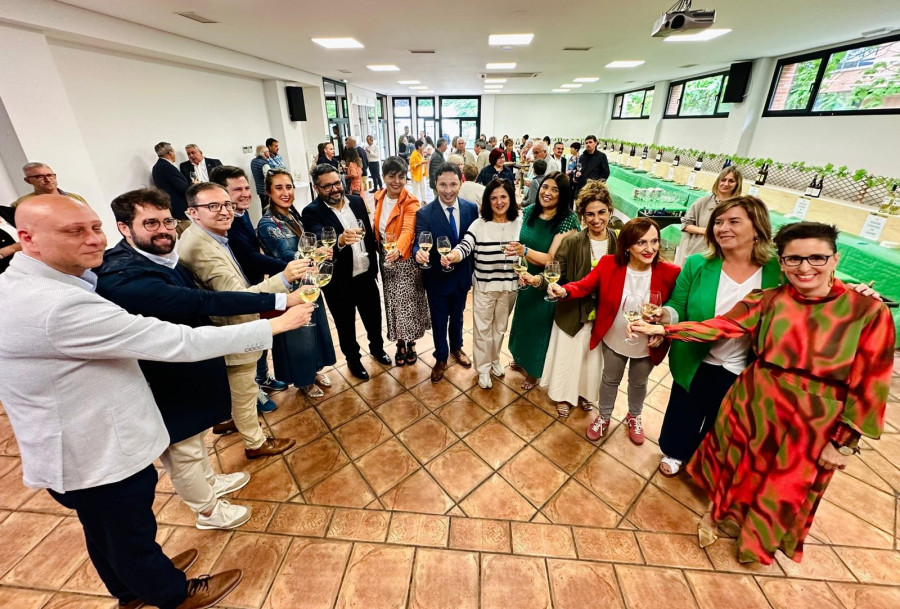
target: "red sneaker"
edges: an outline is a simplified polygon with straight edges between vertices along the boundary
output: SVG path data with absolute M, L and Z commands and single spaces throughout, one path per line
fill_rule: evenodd
M 634 444 L 641 445 L 644 441 L 644 434 L 642 426 L 641 415 L 634 417 L 629 414 L 626 417 L 625 421 L 628 427 L 628 432 L 629 438 Z
M 592 441 L 600 440 L 599 439 L 604 436 L 609 427 L 610 423 L 610 419 L 603 419 L 599 414 L 586 431 L 586 437 Z

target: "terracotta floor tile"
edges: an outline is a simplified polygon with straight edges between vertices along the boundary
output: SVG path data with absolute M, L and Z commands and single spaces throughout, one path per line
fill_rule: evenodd
M 409 609 L 479 609 L 479 563 L 477 554 L 469 552 L 458 552 L 442 550 L 419 549 L 416 554 L 412 583 L 410 591 Z
M 76 569 L 74 573 L 64 585 L 59 589 L 62 591 L 87 594 L 90 595 L 107 595 L 109 594 L 92 564 L 90 560 L 85 560 Z M 1 602 L 0 606 L 5 606 Z
M 66 516 L 74 516 L 75 512 L 61 505 L 47 492 L 37 492 L 18 509 L 24 511 L 45 513 L 53 515 Z
M 268 532 L 313 537 L 323 537 L 326 531 L 332 515 L 333 510 L 329 508 L 286 503 L 278 506 L 268 526 Z
M 32 513 L 18 512 L 10 515 L 0 524 L 0 574 L 4 574 L 29 552 L 64 519 L 60 517 L 51 515 Z
M 370 407 L 375 407 L 396 396 L 405 390 L 403 386 L 392 376 L 388 374 L 383 374 L 372 377 L 370 381 L 356 386 L 355 389 Z
M 236 532 L 220 555 L 213 568 L 213 572 L 239 568 L 243 571 L 243 578 L 239 586 L 230 593 L 226 602 L 229 606 L 255 609 L 261 605 L 267 594 L 270 585 L 290 543 L 290 538 L 279 536 Z
M 487 420 L 491 416 L 467 396 L 459 396 L 434 412 L 457 436 L 463 437 Z
M 20 459 L 13 457 L 9 457 L 0 455 L 0 478 L 1 478 L 14 469 L 20 464 Z
M 627 431 L 621 424 L 611 433 L 609 437 L 601 446 L 601 450 L 607 452 L 614 458 L 643 477 L 649 479 L 656 470 L 662 455 L 656 445 L 651 442 L 646 442 L 640 446 L 633 445 L 627 436 Z
M 720 538 L 717 542 L 705 549 L 710 560 L 717 571 L 733 572 L 743 574 L 754 574 L 774 576 L 782 576 L 783 572 L 776 561 L 768 566 L 757 562 L 751 563 L 742 563 L 738 561 L 737 541 L 733 539 Z
M 508 463 L 499 470 L 500 474 L 516 489 L 537 507 L 542 506 L 562 485 L 567 480 L 568 476 L 548 459 L 529 445 L 517 455 Z
M 451 521 L 449 542 L 450 548 L 469 550 L 506 553 L 511 552 L 511 542 L 510 525 L 507 521 L 493 520 L 486 520 L 463 517 L 452 517 Z
M 458 396 L 461 392 L 454 384 L 447 382 L 431 383 L 429 379 L 410 389 L 410 392 L 428 408 L 434 410 Z
M 524 441 L 496 419 L 491 419 L 464 438 L 465 443 L 487 462 L 493 469 L 498 469 L 514 455 L 525 445 Z
M 386 539 L 390 517 L 390 513 L 378 510 L 338 509 L 334 513 L 327 534 L 328 538 L 362 541 L 373 541 L 382 542 Z
M 232 500 L 233 504 L 246 506 L 251 509 L 252 513 L 251 518 L 248 522 L 241 526 L 240 530 L 244 532 L 257 532 L 261 533 L 265 531 L 276 510 L 277 504 L 272 502 L 257 501 L 241 499 Z
M 887 549 L 893 548 L 894 539 L 892 535 L 862 519 L 856 512 L 851 513 L 826 499 L 821 501 L 817 509 L 811 532 L 816 538 L 832 544 Z
M 197 515 L 178 497 L 173 494 L 157 515 L 158 522 L 170 525 L 174 525 L 191 526 L 195 524 Z
M 1 579 L 4 584 L 16 586 L 49 589 L 57 589 L 62 586 L 88 556 L 85 544 L 84 530 L 77 519 L 71 518 L 65 520 L 45 537 L 13 568 Z
M 467 391 L 467 395 L 486 410 L 493 414 L 497 412 L 520 397 L 520 395 L 502 383 L 495 380 L 492 384 L 491 388 L 486 390 L 477 385 Z
M 172 557 L 189 549 L 196 548 L 199 552 L 198 561 L 186 572 L 189 577 L 196 577 L 201 574 L 210 573 L 213 566 L 234 533 L 230 531 L 220 530 L 198 530 L 193 526 L 188 527 L 175 527 L 172 533 L 161 547 L 167 556 Z
M 396 512 L 392 516 L 387 539 L 388 543 L 437 547 L 447 548 L 450 524 L 450 517 L 444 516 Z
M 354 466 L 351 464 L 344 467 L 303 493 L 310 504 L 329 505 L 356 508 L 364 507 L 373 501 L 375 497 Z
M 414 547 L 398 547 L 355 544 L 345 574 L 336 605 L 336 609 L 365 608 L 401 609 L 406 606 L 407 597 L 414 552 Z
M 597 416 L 597 411 L 593 410 L 589 412 L 579 408 L 571 408 L 568 418 L 558 420 L 574 431 L 574 432 L 584 439 L 587 429 Z M 591 442 L 596 445 L 600 445 L 601 441 Z
M 395 367 L 388 371 L 403 387 L 407 389 L 411 388 L 425 380 L 430 378 L 431 371 L 431 367 L 419 359 L 413 366 L 406 365 L 402 367 Z M 416 349 L 418 353 L 422 352 L 422 346 L 417 342 Z
M 605 452 L 597 451 L 588 460 L 584 466 L 573 476 L 590 490 L 623 515 L 645 485 L 646 481 Z
M 877 473 L 861 458 L 856 457 L 848 460 L 847 468 L 841 473 L 852 477 L 874 487 L 879 490 L 892 494 L 894 491 L 890 484 L 886 481 Z
M 335 439 L 331 435 L 327 435 L 287 455 L 286 459 L 291 470 L 301 489 L 305 490 L 342 467 L 350 461 L 343 452 Z
M 7 588 L 0 587 L 0 606 L 12 609 L 39 609 L 44 606 L 47 601 L 51 596 L 50 593 L 41 592 L 30 590 Z
M 790 579 L 777 579 L 759 578 L 760 586 L 774 609 L 843 609 L 841 604 L 824 582 Z
M 331 609 L 335 603 L 345 568 L 352 549 L 352 544 L 344 542 L 301 539 L 294 539 L 262 608 L 267 609 Z
M 413 396 L 407 392 L 389 400 L 377 408 L 376 412 L 394 433 L 398 433 L 421 418 L 427 415 L 430 411 Z
M 25 503 L 33 496 L 39 492 L 47 493 L 46 492 L 24 486 L 22 482 L 22 474 L 20 462 L 16 459 L 16 465 L 0 478 L 0 509 L 4 509 L 15 510 Z
M 453 505 L 453 501 L 428 474 L 424 469 L 420 469 L 380 497 L 385 509 L 412 512 L 419 512 L 431 514 L 445 514 Z
M 900 552 L 862 548 L 837 547 L 833 548 L 860 582 L 869 583 L 900 585 Z
M 284 391 L 269 394 L 270 398 L 276 403 L 278 407 L 275 411 L 268 413 L 261 413 L 266 422 L 272 427 L 279 422 L 301 412 L 305 411 L 311 407 L 313 403 L 303 392 L 295 388 L 290 388 Z M 330 396 L 327 392 L 324 397 L 316 401 L 322 401 L 340 392 L 335 387 L 327 391 L 333 392 Z M 340 378 L 336 373 L 333 376 Z
M 215 449 L 215 453 L 217 457 L 221 471 L 232 473 L 230 472 L 244 471 L 251 474 L 260 469 L 273 460 L 280 457 L 272 457 L 260 458 L 252 460 L 247 459 L 245 453 L 245 447 L 242 441 L 237 438 L 234 443 L 220 449 L 217 443 Z
M 481 587 L 481 609 L 509 609 L 513 606 L 517 609 L 551 609 L 551 602 L 546 567 L 543 559 L 516 556 L 494 555 L 482 555 Z
M 798 563 L 792 560 L 780 552 L 776 553 L 775 558 L 787 577 L 834 581 L 843 581 L 856 582 L 855 578 L 831 548 L 821 545 L 805 544 L 802 562 Z
M 614 527 L 620 518 L 618 514 L 575 480 L 569 480 L 541 511 L 554 523 L 587 526 Z
M 429 415 L 422 419 L 399 434 L 398 437 L 421 463 L 425 463 L 443 451 L 458 440 L 454 433 L 434 415 Z
M 595 447 L 584 439 L 576 434 L 562 423 L 555 422 L 535 439 L 530 444 L 546 456 L 557 465 L 569 474 L 573 474 L 578 468 L 594 452 Z
M 373 412 L 367 412 L 336 429 L 333 433 L 351 459 L 356 459 L 392 436 L 391 432 Z
M 709 501 L 707 495 L 694 481 L 683 472 L 673 478 L 668 478 L 658 472 L 652 477 L 652 483 L 680 502 L 693 511 L 698 515 L 702 515 L 706 511 Z
M 299 490 L 283 459 L 274 460 L 263 468 L 253 473 L 250 482 L 234 496 L 241 499 L 254 499 L 272 501 L 284 501 L 297 494 Z
M 360 471 L 369 483 L 377 495 L 381 495 L 418 468 L 419 464 L 397 439 L 391 439 L 376 448 L 357 461 L 357 465 Z
M 115 609 L 118 605 L 116 600 L 108 597 L 102 598 L 66 593 L 56 593 L 42 609 Z
M 576 558 L 575 546 L 570 527 L 550 524 L 537 524 L 513 522 L 511 526 L 513 553 L 522 555 L 541 556 L 548 556 L 562 558 Z
M 613 567 L 609 565 L 563 560 L 548 560 L 547 564 L 554 609 L 585 609 L 591 607 L 600 607 L 614 609 L 623 607 L 622 601 Z
M 825 496 L 829 502 L 833 503 L 856 515 L 884 531 L 893 532 L 894 522 L 895 498 L 890 494 L 879 491 L 867 484 L 851 476 L 839 472 L 833 478 L 825 492 Z
M 457 502 L 461 499 L 493 472 L 469 447 L 461 443 L 457 443 L 429 463 L 426 468 L 446 492 Z
M 770 609 L 768 602 L 757 584 L 752 577 L 739 575 L 731 575 L 686 571 L 685 574 L 694 592 L 694 596 L 700 609 Z
M 610 562 L 642 564 L 644 562 L 633 532 L 604 529 L 573 527 L 573 533 L 578 555 L 581 559 L 606 561 Z
M 537 406 L 553 418 L 556 418 L 558 414 L 557 408 L 558 408 L 557 402 L 549 397 L 545 388 L 538 386 L 523 395 L 523 397 Z
M 879 453 L 874 450 L 864 450 L 858 458 L 862 459 L 868 467 L 889 484 L 895 493 L 900 492 L 900 469 Z
M 353 390 L 347 390 L 340 394 L 316 405 L 316 409 L 330 428 L 333 429 L 364 412 L 368 411 L 369 408 L 363 398 Z
M 680 533 L 692 535 L 696 535 L 698 518 L 696 514 L 656 487 L 650 485 L 641 494 L 634 504 L 628 515 L 629 520 L 643 530 L 650 531 Z
M 703 569 L 713 569 L 703 549 L 699 547 L 698 541 L 696 536 L 670 534 L 666 533 L 651 533 L 638 531 L 636 536 L 646 561 L 649 565 L 684 568 Z
M 457 365 L 452 365 L 445 371 L 445 378 L 453 384 L 463 392 L 467 391 L 477 385 L 477 374 L 473 368 L 467 368 Z M 454 361 L 451 356 L 450 363 Z
M 526 399 L 519 399 L 498 413 L 495 417 L 525 440 L 530 442 L 555 420 Z
M 511 486 L 496 473 L 459 504 L 468 516 L 478 518 L 488 518 L 527 521 L 533 516 L 536 511 L 532 505 L 526 500 Z
M 309 408 L 301 412 L 272 425 L 271 429 L 275 437 L 284 438 L 291 438 L 295 440 L 297 449 L 303 446 L 327 432 L 327 428 L 324 422 L 315 409 Z
M 692 594 L 682 573 L 678 570 L 636 566 L 616 565 L 615 569 L 626 604 L 630 609 L 657 609 L 660 605 L 660 599 L 665 599 L 665 606 L 669 609 L 696 609 Z
M 847 609 L 894 609 L 900 605 L 900 588 L 869 585 L 832 583 L 828 585 Z

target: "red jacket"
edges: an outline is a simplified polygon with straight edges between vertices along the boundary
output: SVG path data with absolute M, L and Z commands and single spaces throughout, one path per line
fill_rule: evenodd
M 570 297 L 580 298 L 598 290 L 598 308 L 591 336 L 590 348 L 595 349 L 612 325 L 619 310 L 623 294 L 627 267 L 615 264 L 615 255 L 607 255 L 602 257 L 596 266 L 589 274 L 579 281 L 568 283 L 563 286 Z M 650 290 L 660 290 L 664 304 L 669 298 L 681 269 L 673 264 L 659 260 L 652 268 Z M 668 349 L 668 340 L 658 347 L 650 349 L 650 357 L 653 364 L 658 364 L 664 359 Z

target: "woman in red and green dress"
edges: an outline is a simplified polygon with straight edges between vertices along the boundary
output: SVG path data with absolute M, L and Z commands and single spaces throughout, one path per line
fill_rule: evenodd
M 859 294 L 835 279 L 837 229 L 820 223 L 802 222 L 783 227 L 775 237 L 781 267 L 789 282 L 786 286 L 753 292 L 730 311 L 709 321 L 660 326 L 639 322 L 631 326 L 632 331 L 685 341 L 706 342 L 750 336 L 757 360 L 740 375 L 722 403 L 713 433 L 706 436 L 686 471 L 708 492 L 712 504 L 698 525 L 701 546 L 715 542 L 718 529 L 737 536 L 740 561 L 770 564 L 778 548 L 798 563 L 818 504 L 835 470 L 844 468 L 861 435 L 877 439 L 881 434 L 893 363 L 894 326 L 887 308 L 878 300 Z

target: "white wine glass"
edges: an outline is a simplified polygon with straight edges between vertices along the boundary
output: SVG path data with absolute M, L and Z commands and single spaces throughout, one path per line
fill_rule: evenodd
M 543 276 L 551 286 L 556 284 L 560 278 L 561 274 L 559 261 L 555 260 L 551 260 L 545 267 L 543 272 Z M 555 302 L 558 298 L 548 295 L 544 297 L 544 301 Z
M 364 243 L 366 232 L 366 228 L 365 224 L 362 219 L 357 219 L 357 225 L 360 237 L 359 246 L 359 250 L 358 257 L 367 258 L 368 254 Z
M 337 237 L 335 229 L 332 227 L 325 227 L 322 231 L 322 244 L 327 247 L 334 247 L 337 242 Z
M 327 257 L 327 249 L 323 242 L 317 242 L 316 247 L 313 251 L 311 255 L 312 260 L 318 265 L 325 261 Z
M 419 234 L 419 238 L 418 240 L 420 249 L 424 251 L 425 253 L 430 255 L 430 251 L 433 245 L 433 237 L 431 233 L 427 231 L 424 231 Z M 419 267 L 422 269 L 430 269 L 431 265 L 427 262 Z
M 391 253 L 392 251 L 396 250 L 397 243 L 397 235 L 393 232 L 387 231 L 384 238 L 383 243 L 384 250 L 386 255 Z M 387 261 L 383 262 L 385 267 L 389 267 L 393 266 L 393 263 Z
M 622 314 L 630 324 L 639 321 L 642 317 L 641 312 L 643 303 L 643 299 L 640 295 L 632 293 L 626 293 L 623 299 L 622 308 Z M 635 337 L 625 337 L 624 342 L 631 345 L 635 345 L 639 343 L 639 339 Z
M 300 248 L 303 253 L 303 258 L 313 259 L 313 254 L 316 248 L 317 240 L 316 235 L 313 233 L 305 232 L 300 239 Z
M 525 274 L 528 270 L 528 264 L 527 260 L 525 256 L 516 256 L 513 261 L 512 270 L 520 277 Z M 522 283 L 518 288 L 518 290 L 524 290 L 529 287 L 527 283 Z
M 335 263 L 326 261 L 321 264 L 317 274 L 317 282 L 320 288 L 323 288 L 329 284 L 332 278 Z
M 299 285 L 300 297 L 304 302 L 314 304 L 318 298 L 320 293 L 320 289 L 318 282 L 317 274 L 308 272 L 300 280 Z M 312 320 L 312 316 L 309 321 L 303 326 L 310 327 L 317 325 Z
M 442 236 L 437 238 L 437 250 L 441 257 L 442 258 L 446 257 L 452 250 L 451 242 L 449 238 L 450 237 Z M 454 268 L 452 264 L 441 268 L 445 272 L 451 272 Z

